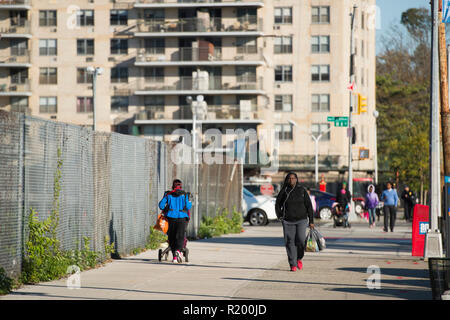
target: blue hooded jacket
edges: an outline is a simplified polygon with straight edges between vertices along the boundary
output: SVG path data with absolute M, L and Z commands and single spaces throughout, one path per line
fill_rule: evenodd
M 159 209 L 163 210 L 167 207 L 167 211 L 166 216 L 170 218 L 190 218 L 188 214 L 188 210 L 192 209 L 192 202 L 190 201 L 188 195 L 182 190 L 180 189 L 173 192 L 166 192 L 163 197 L 159 204 Z

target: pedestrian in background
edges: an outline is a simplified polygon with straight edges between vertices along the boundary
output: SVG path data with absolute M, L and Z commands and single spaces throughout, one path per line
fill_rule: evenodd
M 397 209 L 398 201 L 398 196 L 396 190 L 392 188 L 392 183 L 388 182 L 387 185 L 387 189 L 382 192 L 381 201 L 385 202 L 383 207 L 384 213 L 384 227 L 383 231 L 388 233 L 388 218 L 389 222 L 390 231 L 393 232 L 394 230 L 396 218 Z
M 368 186 L 368 193 L 366 194 L 365 201 L 365 206 L 369 214 L 369 227 L 374 229 L 375 225 L 376 213 L 376 208 L 379 202 L 379 200 L 378 196 L 375 192 L 375 188 L 372 184 Z
M 401 198 L 403 200 L 404 212 L 404 217 L 406 221 L 411 221 L 412 219 L 412 209 L 414 208 L 415 202 L 415 197 L 414 193 L 410 190 L 409 186 L 405 186 L 405 187 L 402 193 Z
M 181 252 L 183 248 L 187 224 L 190 218 L 188 212 L 192 207 L 192 203 L 189 199 L 188 195 L 182 188 L 182 181 L 176 178 L 173 182 L 171 191 L 166 191 L 162 199 L 159 203 L 159 208 L 164 211 L 169 223 L 168 233 L 168 241 L 173 257 L 173 263 L 182 263 L 182 258 Z
M 306 189 L 308 193 L 308 194 L 310 197 L 311 202 L 313 207 L 313 211 L 316 212 L 317 206 L 316 202 L 315 197 L 314 195 L 311 195 L 311 191 L 309 187 L 306 188 L 308 189 Z
M 337 191 L 336 198 L 336 202 L 338 203 L 338 207 L 337 205 L 336 208 L 340 213 L 341 209 L 345 214 L 347 207 L 351 201 L 351 195 L 348 189 L 347 188 L 347 183 L 344 181 L 342 184 L 341 189 Z
M 284 238 L 286 250 L 291 271 L 301 270 L 303 266 L 302 260 L 304 256 L 306 237 L 306 227 L 314 228 L 313 209 L 310 197 L 306 189 L 299 184 L 297 175 L 291 171 L 285 178 L 284 183 L 276 199 L 275 210 L 278 218 L 282 221 Z

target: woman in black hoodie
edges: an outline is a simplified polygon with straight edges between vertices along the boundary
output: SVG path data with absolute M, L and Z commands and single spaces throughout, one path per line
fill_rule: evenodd
M 306 238 L 306 230 L 309 218 L 309 228 L 314 228 L 313 219 L 313 209 L 311 201 L 306 189 L 299 184 L 297 175 L 292 172 L 287 174 L 281 190 L 277 197 L 275 206 L 277 217 L 282 221 L 285 244 L 291 271 L 301 270 L 303 265 L 301 261 L 304 255 Z

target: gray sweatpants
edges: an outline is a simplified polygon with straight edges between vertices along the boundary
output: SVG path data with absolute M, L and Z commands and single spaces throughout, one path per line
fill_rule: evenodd
M 308 219 L 304 219 L 294 222 L 290 222 L 283 220 L 283 229 L 285 245 L 288 257 L 289 264 L 292 268 L 292 266 L 297 266 L 297 260 L 301 260 L 303 258 L 305 250 L 306 234 L 306 229 L 308 226 Z

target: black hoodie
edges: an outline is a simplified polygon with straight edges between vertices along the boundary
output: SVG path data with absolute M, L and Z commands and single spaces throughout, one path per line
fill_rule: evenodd
M 290 222 L 294 222 L 305 219 L 309 218 L 309 223 L 313 225 L 313 209 L 310 197 L 305 188 L 298 183 L 292 188 L 287 180 L 290 174 L 294 174 L 298 181 L 297 175 L 294 173 L 289 173 L 286 177 L 282 188 L 280 192 L 277 197 L 275 206 L 277 217 L 285 220 Z

